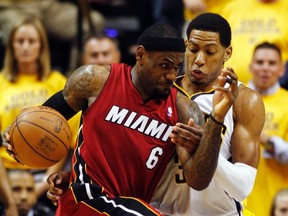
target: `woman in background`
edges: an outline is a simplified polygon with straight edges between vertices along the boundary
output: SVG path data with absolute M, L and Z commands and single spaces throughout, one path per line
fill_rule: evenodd
M 6 50 L 3 69 L 0 75 L 0 126 L 1 134 L 8 127 L 23 108 L 29 106 L 40 105 L 49 97 L 63 88 L 67 78 L 59 72 L 51 69 L 50 56 L 49 47 L 46 32 L 40 20 L 27 18 L 16 25 L 11 31 Z M 39 199 L 42 195 L 45 200 L 47 198 L 43 196 L 46 191 L 47 187 L 43 179 L 52 172 L 60 168 L 61 162 L 48 169 L 37 170 L 19 163 L 12 158 L 7 154 L 6 149 L 2 147 L 0 150 L 0 155 L 3 160 L 4 167 L 7 169 L 30 169 L 34 175 L 36 183 L 36 194 Z M 79 125 L 79 116 L 68 121 L 72 131 L 75 136 L 77 135 L 77 129 Z

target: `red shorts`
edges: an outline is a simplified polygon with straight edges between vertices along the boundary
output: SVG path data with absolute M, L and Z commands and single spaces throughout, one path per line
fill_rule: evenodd
M 117 197 L 113 199 L 109 198 L 104 194 L 99 192 L 96 186 L 89 184 L 73 184 L 62 196 L 59 201 L 58 206 L 56 213 L 56 216 L 72 216 L 87 215 L 92 216 L 105 215 L 105 216 L 109 215 L 114 216 L 118 215 L 137 216 L 163 216 L 160 212 L 145 202 L 140 199 L 135 198 L 131 197 Z

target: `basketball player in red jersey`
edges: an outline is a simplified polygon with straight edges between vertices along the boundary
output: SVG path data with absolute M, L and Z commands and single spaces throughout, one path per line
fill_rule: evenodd
M 204 128 L 204 119 L 198 106 L 172 86 L 184 60 L 185 45 L 183 40 L 176 30 L 167 25 L 161 24 L 156 24 L 146 29 L 139 38 L 136 54 L 136 63 L 134 67 L 123 64 L 112 64 L 108 66 L 86 65 L 79 68 L 70 76 L 64 89 L 53 96 L 43 104 L 58 110 L 68 119 L 82 109 L 83 121 L 74 154 L 72 174 L 53 173 L 48 179 L 49 188 L 47 195 L 52 201 L 58 201 L 57 215 L 162 215 L 159 211 L 153 208 L 148 204 L 161 177 L 167 165 L 175 150 L 175 146 L 189 185 L 196 190 L 202 190 L 208 186 L 216 168 L 221 140 L 222 121 L 238 95 L 237 78 L 233 71 L 227 70 L 221 73 L 213 100 L 213 109 Z M 6 132 L 4 136 L 4 145 L 10 150 L 9 137 Z M 233 81 L 229 87 L 224 87 L 228 75 Z

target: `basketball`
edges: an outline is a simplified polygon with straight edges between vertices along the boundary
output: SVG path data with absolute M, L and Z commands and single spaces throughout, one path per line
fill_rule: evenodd
M 10 142 L 13 151 L 17 160 L 24 164 L 34 168 L 47 168 L 55 164 L 65 157 L 67 154 L 71 145 L 72 134 L 69 126 L 65 118 L 57 111 L 49 107 L 43 106 L 34 106 L 22 110 L 16 118 L 16 119 L 12 124 L 9 130 Z

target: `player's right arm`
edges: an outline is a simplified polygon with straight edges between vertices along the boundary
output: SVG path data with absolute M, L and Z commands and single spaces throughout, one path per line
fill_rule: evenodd
M 75 70 L 70 76 L 67 81 L 64 88 L 61 92 L 61 94 L 57 93 L 48 99 L 43 105 L 51 107 L 57 110 L 62 114 L 68 119 L 72 116 L 86 107 L 93 103 L 100 93 L 107 80 L 110 73 L 110 66 L 88 65 L 84 65 Z

